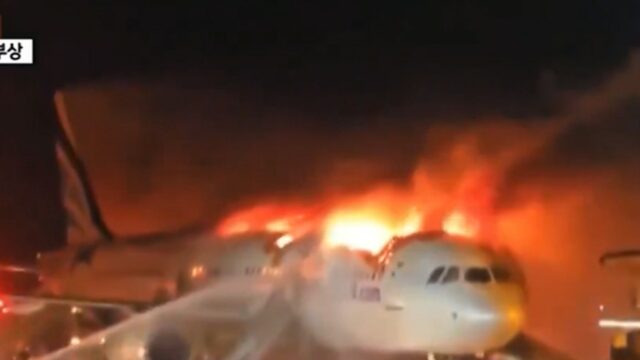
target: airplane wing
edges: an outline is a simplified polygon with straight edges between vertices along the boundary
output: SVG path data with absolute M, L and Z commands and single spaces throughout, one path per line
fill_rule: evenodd
M 66 347 L 40 358 L 44 360 L 51 360 L 95 358 L 97 353 L 103 352 L 102 347 L 114 337 L 123 332 L 132 331 L 144 326 L 151 327 L 166 323 L 172 324 L 177 321 L 187 322 L 195 318 L 208 321 L 223 321 L 228 320 L 249 321 L 248 326 L 253 328 L 251 341 L 243 342 L 229 359 L 239 359 L 249 354 L 256 353 L 265 341 L 269 341 L 271 337 L 276 336 L 278 332 L 272 329 L 284 327 L 282 323 L 286 316 L 279 317 L 275 319 L 269 318 L 282 312 L 284 302 L 280 296 L 273 296 L 276 286 L 273 279 L 257 277 L 255 278 L 240 278 L 220 280 L 175 300 L 142 313 L 133 316 L 115 325 L 86 337 L 77 344 Z M 260 326 L 251 326 L 259 321 Z M 267 339 L 260 342 L 260 337 Z M 253 317 L 257 322 L 250 321 Z

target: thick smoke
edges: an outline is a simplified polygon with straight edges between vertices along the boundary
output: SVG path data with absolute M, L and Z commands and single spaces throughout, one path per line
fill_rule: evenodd
M 320 194 L 339 193 L 360 190 L 383 181 L 404 182 L 410 175 L 421 147 L 420 138 L 403 127 L 366 126 L 354 124 L 342 126 L 339 120 L 317 118 L 301 109 L 290 109 L 286 103 L 270 103 L 245 88 L 224 88 L 220 90 L 196 80 L 173 80 L 147 82 L 115 82 L 64 90 L 68 110 L 81 155 L 85 160 L 108 223 L 118 232 L 125 233 L 161 228 L 172 228 L 195 222 L 215 222 L 230 210 L 265 200 L 317 200 Z
M 250 87 L 230 86 L 222 78 L 209 82 L 187 81 L 116 82 L 66 89 L 67 103 L 81 154 L 85 159 L 108 223 L 121 233 L 174 228 L 194 222 L 217 221 L 236 209 L 268 202 L 324 205 L 342 197 L 378 191 L 424 207 L 423 227 L 438 227 L 443 213 L 460 206 L 481 220 L 483 235 L 512 249 L 523 263 L 528 280 L 530 299 L 529 332 L 581 359 L 604 358 L 608 338 L 596 328 L 599 303 L 620 311 L 627 305 L 621 282 L 605 276 L 596 261 L 603 251 L 639 245 L 636 218 L 640 210 L 640 193 L 635 186 L 639 181 L 640 129 L 640 56 L 631 56 L 627 64 L 591 89 L 578 91 L 547 91 L 556 104 L 550 115 L 514 118 L 494 111 L 463 118 L 435 116 L 417 110 L 366 114 L 338 110 L 316 113 L 287 98 Z

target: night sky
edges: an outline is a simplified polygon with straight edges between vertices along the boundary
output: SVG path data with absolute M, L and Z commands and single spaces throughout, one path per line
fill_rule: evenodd
M 308 142 L 317 148 L 337 137 L 333 157 L 371 157 L 379 159 L 384 171 L 375 172 L 374 179 L 400 181 L 408 175 L 424 150 L 414 131 L 435 124 L 455 127 L 448 135 L 475 133 L 476 119 L 489 117 L 507 119 L 511 127 L 531 126 L 530 137 L 538 137 L 536 124 L 558 120 L 572 124 L 542 142 L 541 149 L 505 171 L 498 208 L 510 209 L 533 193 L 543 201 L 574 188 L 574 181 L 603 174 L 616 174 L 606 179 L 608 186 L 623 188 L 637 181 L 637 120 L 640 108 L 634 86 L 638 60 L 631 54 L 640 41 L 640 4 L 636 1 L 528 1 L 497 4 L 477 1 L 366 2 L 366 6 L 345 4 L 236 1 L 224 2 L 187 2 L 179 7 L 160 5 L 150 7 L 134 2 L 39 2 L 22 0 L 1 2 L 3 38 L 34 38 L 36 65 L 0 67 L 0 239 L 2 259 L 30 259 L 35 251 L 63 245 L 63 219 L 58 198 L 58 178 L 52 150 L 55 113 L 52 102 L 53 90 L 89 82 L 117 83 L 130 91 L 133 80 L 184 88 L 202 95 L 221 90 L 226 98 L 212 95 L 213 103 L 237 98 L 241 105 L 255 103 L 255 108 L 225 113 L 233 125 L 194 120 L 195 125 L 184 133 L 219 133 L 222 128 L 232 132 L 245 127 L 268 134 L 271 129 L 286 129 L 296 134 L 321 134 Z M 303 167 L 297 178 L 286 171 L 272 182 L 287 185 L 244 188 L 237 183 L 233 190 L 263 196 L 268 192 L 306 194 L 321 186 L 310 181 L 317 172 Z M 389 135 L 391 151 L 368 152 L 348 147 L 350 133 L 361 144 L 379 144 L 377 133 Z M 598 207 L 631 214 L 637 205 L 618 201 Z M 322 150 L 310 153 L 319 164 L 324 162 Z M 448 146 L 437 143 L 428 147 L 435 153 Z M 597 99 L 613 106 L 602 112 Z M 580 248 L 568 238 L 564 248 Z M 157 99 L 172 93 L 156 90 Z M 608 232 L 607 222 L 594 231 Z M 302 142 L 291 145 L 291 149 L 304 149 Z M 599 213 L 589 213 L 586 218 L 600 219 Z M 483 153 L 492 154 L 490 140 Z M 585 262 L 597 258 L 597 253 L 590 253 Z M 203 113 L 212 113 L 200 100 Z M 632 94 L 618 100 L 617 93 Z M 430 166 L 443 160 L 431 159 Z M 371 139 L 360 134 L 370 131 Z M 214 203 L 222 209 L 229 204 Z M 210 165 L 210 157 L 200 162 Z

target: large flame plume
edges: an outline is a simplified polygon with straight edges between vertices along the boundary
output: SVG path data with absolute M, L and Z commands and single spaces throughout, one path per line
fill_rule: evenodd
M 232 213 L 219 224 L 217 233 L 224 236 L 238 233 L 263 231 L 282 232 L 293 234 L 301 234 L 312 229 L 319 229 L 324 235 L 324 241 L 327 246 L 344 246 L 351 249 L 378 253 L 393 237 L 406 235 L 420 231 L 441 230 L 453 235 L 458 235 L 471 239 L 478 239 L 490 236 L 489 232 L 492 207 L 490 194 L 494 185 L 487 176 L 465 175 L 464 181 L 454 187 L 452 194 L 445 194 L 443 190 L 436 189 L 432 183 L 426 179 L 429 175 L 422 173 L 424 169 L 416 170 L 413 183 L 409 186 L 402 187 L 383 184 L 357 194 L 331 195 L 331 201 L 318 199 L 317 203 L 291 204 L 270 202 L 255 204 Z M 324 204 L 321 208 L 318 203 Z

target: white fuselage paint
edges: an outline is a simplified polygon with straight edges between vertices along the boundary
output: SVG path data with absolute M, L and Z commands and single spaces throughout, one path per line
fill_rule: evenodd
M 524 292 L 521 284 L 514 281 L 502 282 L 472 283 L 464 280 L 464 271 L 470 267 L 489 268 L 499 261 L 496 255 L 482 248 L 428 235 L 426 239 L 417 237 L 401 246 L 388 250 L 388 259 L 383 271 L 381 267 L 346 249 L 321 249 L 313 252 L 300 262 L 296 280 L 291 282 L 288 297 L 302 324 L 321 344 L 334 349 L 392 353 L 419 353 L 470 354 L 497 349 L 503 346 L 522 329 Z M 246 243 L 233 251 L 234 256 L 224 256 L 231 273 L 239 274 L 241 268 L 271 268 L 296 256 L 303 258 L 296 250 L 285 249 L 277 262 L 256 244 Z M 460 279 L 450 283 L 426 284 L 429 276 L 437 266 L 458 266 L 461 270 Z

